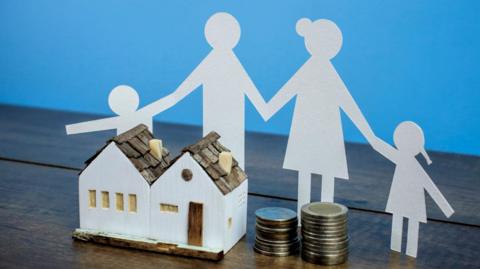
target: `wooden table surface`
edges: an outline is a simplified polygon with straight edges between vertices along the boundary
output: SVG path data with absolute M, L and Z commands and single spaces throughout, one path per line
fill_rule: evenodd
M 99 118 L 93 115 L 0 105 L 0 268 L 205 268 L 269 268 L 322 268 L 304 262 L 297 256 L 274 258 L 260 255 L 253 252 L 255 209 L 268 206 L 279 206 L 296 209 L 296 172 L 281 169 L 286 145 L 287 137 L 253 133 L 246 133 L 246 171 L 249 177 L 248 216 L 248 234 L 219 263 L 72 241 L 71 232 L 79 226 L 78 213 L 78 172 L 83 166 L 83 162 L 99 148 L 110 137 L 114 135 L 112 131 L 66 136 L 64 124 Z M 336 180 L 335 201 L 349 206 L 349 218 L 350 254 L 348 263 L 332 268 L 480 268 L 480 186 L 478 182 L 480 174 L 480 157 L 434 152 L 430 152 L 433 164 L 425 168 L 456 211 L 450 219 L 446 219 L 430 198 L 427 198 L 428 224 L 420 225 L 419 258 L 413 259 L 389 250 L 391 216 L 383 212 L 385 207 L 392 178 L 394 166 L 367 145 L 347 143 L 347 152 L 350 180 Z M 155 135 L 162 139 L 172 153 L 176 153 L 184 146 L 194 142 L 201 137 L 201 128 L 182 125 L 155 123 Z M 319 200 L 321 179 L 314 177 L 312 184 L 312 200 Z

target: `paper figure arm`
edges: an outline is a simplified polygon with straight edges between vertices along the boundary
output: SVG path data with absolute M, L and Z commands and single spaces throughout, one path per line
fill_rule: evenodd
M 265 121 L 267 121 L 268 120 L 267 105 L 264 99 L 258 90 L 255 84 L 254 83 L 245 71 L 244 72 L 244 78 L 245 84 L 244 86 L 245 94 L 250 101 L 251 101 L 253 105 Z
M 178 87 L 174 92 L 138 110 L 145 114 L 153 116 L 158 114 L 161 112 L 170 108 L 187 96 L 200 86 L 202 84 L 204 76 L 203 71 L 205 68 L 203 67 L 208 58 L 208 55 L 191 73 Z
M 370 142 L 372 147 L 378 152 L 388 159 L 394 163 L 398 163 L 399 159 L 398 152 L 398 150 L 389 144 L 385 142 L 379 138 L 375 136 L 374 136 Z
M 355 101 L 342 81 L 340 80 L 340 86 L 338 98 L 339 98 L 339 104 L 342 109 L 360 131 L 370 144 L 375 136 L 370 126 Z
M 271 117 L 291 100 L 297 93 L 296 91 L 297 87 L 297 80 L 295 74 L 290 80 L 286 82 L 284 86 L 278 91 L 272 99 L 267 103 L 262 116 L 264 121 L 268 121 Z
M 454 210 L 440 191 L 427 174 L 425 172 L 424 181 L 424 187 L 425 189 L 439 207 L 448 219 L 454 212 Z
M 108 130 L 117 128 L 120 120 L 120 119 L 119 115 L 115 117 L 95 120 L 78 123 L 74 124 L 70 124 L 65 126 L 67 135 L 99 131 Z

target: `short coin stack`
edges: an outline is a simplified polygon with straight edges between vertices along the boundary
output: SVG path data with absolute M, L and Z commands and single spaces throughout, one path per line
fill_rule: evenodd
M 287 256 L 298 253 L 300 242 L 298 236 L 298 220 L 295 212 L 289 209 L 276 207 L 269 207 L 260 209 L 255 212 L 256 216 L 256 236 L 254 250 L 260 254 L 272 256 Z
M 334 265 L 343 263 L 347 260 L 348 254 L 348 246 L 347 217 L 348 209 L 344 206 L 336 203 L 314 202 L 303 206 L 301 210 L 301 223 L 302 245 L 302 258 L 306 261 L 312 263 L 326 265 Z

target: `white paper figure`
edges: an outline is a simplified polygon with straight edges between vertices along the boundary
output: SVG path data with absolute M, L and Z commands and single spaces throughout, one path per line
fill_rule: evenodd
M 221 142 L 234 153 L 242 169 L 244 165 L 244 138 L 245 132 L 244 121 L 244 100 L 246 95 L 257 109 L 265 103 L 254 84 L 233 51 L 239 40 L 241 32 L 239 23 L 233 16 L 227 13 L 221 12 L 213 15 L 209 18 L 205 26 L 205 37 L 212 50 L 173 93 L 158 101 L 153 104 L 156 110 L 164 110 L 171 107 L 191 93 L 201 85 L 203 85 L 203 130 L 204 136 L 211 131 L 215 131 L 221 135 Z
M 121 85 L 116 87 L 110 92 L 108 100 L 109 105 L 112 111 L 115 112 L 118 116 L 102 119 L 90 121 L 74 124 L 66 125 L 66 131 L 68 135 L 81 133 L 115 129 L 117 130 L 117 134 L 120 134 L 142 123 L 146 125 L 151 132 L 153 131 L 152 125 L 153 117 L 160 112 L 156 107 L 151 104 L 139 109 L 139 97 L 135 89 L 126 85 Z
M 304 18 L 298 21 L 296 27 L 297 33 L 305 39 L 305 46 L 311 56 L 307 61 L 279 91 L 268 103 L 268 107 L 261 113 L 266 121 L 290 100 L 296 96 L 296 101 L 283 168 L 299 171 L 298 196 L 298 213 L 302 205 L 310 202 L 311 173 L 322 174 L 322 182 L 321 201 L 333 202 L 334 194 L 334 178 L 348 179 L 348 174 L 346 157 L 340 112 L 340 108 L 344 111 L 366 138 L 370 140 L 374 135 L 363 115 L 330 61 L 339 51 L 342 45 L 342 35 L 340 30 L 332 21 L 321 19 L 314 22 Z
M 427 223 L 425 197 L 425 191 L 431 196 L 445 215 L 449 217 L 455 212 L 425 171 L 415 157 L 420 153 L 424 156 L 428 164 L 432 163 L 424 148 L 424 135 L 422 129 L 415 122 L 405 121 L 398 125 L 394 132 L 394 138 L 395 148 L 377 138 L 372 141 L 372 145 L 377 151 L 396 164 L 396 167 L 385 212 L 393 213 L 392 224 L 391 249 L 398 252 L 401 252 L 403 218 L 408 218 L 408 229 L 406 254 L 412 257 L 417 257 L 419 226 L 420 222 Z

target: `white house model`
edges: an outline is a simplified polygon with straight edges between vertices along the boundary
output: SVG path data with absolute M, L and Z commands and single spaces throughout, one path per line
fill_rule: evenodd
M 145 125 L 138 126 L 109 140 L 106 145 L 87 161 L 85 169 L 79 175 L 79 186 L 80 229 L 75 232 L 100 235 L 110 238 L 121 238 L 138 242 L 148 242 L 156 244 L 172 244 L 179 247 L 223 254 L 230 250 L 246 233 L 248 181 L 246 175 L 228 150 L 217 141 L 221 137 L 213 131 L 196 143 L 183 149 L 180 155 L 172 160 L 167 149 L 162 147 L 160 140 L 156 140 Z

